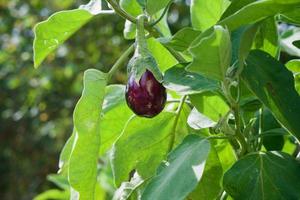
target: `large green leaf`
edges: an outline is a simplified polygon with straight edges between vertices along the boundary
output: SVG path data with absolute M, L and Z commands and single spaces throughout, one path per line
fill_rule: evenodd
M 100 136 L 99 127 L 100 115 L 105 92 L 105 87 L 107 82 L 106 77 L 108 75 L 94 69 L 89 69 L 84 74 L 84 87 L 82 95 L 75 108 L 73 116 L 75 131 L 75 135 L 74 142 L 69 162 L 69 170 L 68 176 L 71 187 L 79 193 L 81 199 L 95 199 L 95 186 L 97 179 L 97 163 L 100 144 Z
M 58 12 L 49 17 L 47 20 L 36 25 L 35 30 L 35 38 L 33 47 L 34 51 L 34 67 L 38 67 L 47 56 L 47 55 L 53 51 L 61 44 L 66 40 L 74 33 L 90 20 L 94 16 L 89 12 L 82 9 L 74 9 L 76 10 L 71 10 Z
M 226 8 L 229 6 L 230 2 L 229 0 L 209 0 L 211 1 L 203 0 L 192 0 L 190 8 L 191 12 L 191 19 L 193 27 L 196 29 L 204 31 L 217 23 L 221 17 Z
M 70 10 L 58 12 L 52 15 L 45 21 L 41 22 L 36 25 L 34 29 L 35 37 L 33 45 L 34 57 L 34 65 L 36 68 L 42 63 L 44 59 L 60 45 L 64 42 L 70 37 L 78 30 L 89 21 L 91 20 L 94 15 L 101 13 L 101 2 L 98 0 L 91 0 L 89 4 L 80 6 L 79 9 Z
M 200 93 L 208 91 L 215 91 L 220 90 L 220 84 L 216 81 L 205 77 L 196 73 L 189 72 L 184 69 L 185 64 L 179 64 L 169 69 L 165 72 L 164 79 L 164 86 L 169 89 L 175 91 L 180 94 L 184 95 L 191 94 Z
M 103 104 L 103 111 L 101 120 L 100 124 L 101 140 L 100 155 L 104 154 L 108 150 L 112 147 L 113 144 L 124 129 L 127 122 L 133 114 L 133 113 L 128 107 L 125 100 L 125 85 L 110 85 L 106 87 L 106 93 L 105 98 Z
M 270 109 L 273 114 L 281 123 L 281 124 L 300 140 L 300 125 L 299 121 L 300 117 L 300 97 L 295 89 L 294 82 L 294 78 L 292 73 L 286 69 L 286 67 L 268 54 L 259 50 L 254 50 L 256 51 L 251 51 L 246 61 L 246 65 L 242 74 L 242 78 L 247 85 L 250 90 L 261 100 L 266 107 Z
M 190 109 L 186 106 L 184 106 L 180 114 L 175 131 L 175 133 L 172 133 L 172 130 L 176 114 L 169 112 L 163 112 L 156 117 L 151 119 L 138 117 L 136 116 L 129 120 L 121 135 L 114 144 L 112 151 L 111 161 L 116 185 L 119 186 L 122 182 L 127 180 L 130 172 L 135 169 L 142 178 L 148 178 L 154 174 L 157 167 L 162 160 L 166 156 L 170 141 L 171 134 L 175 135 L 175 146 L 181 142 L 188 133 L 187 123 L 187 119 Z
M 122 134 L 115 143 L 112 150 L 111 162 L 116 185 L 119 186 L 122 182 L 127 180 L 131 171 L 135 169 L 143 178 L 147 178 L 155 173 L 156 168 L 166 155 L 169 143 L 171 129 L 173 125 L 175 114 L 164 112 L 152 119 L 137 117 L 132 118 L 128 123 Z
M 300 163 L 288 154 L 277 152 L 268 152 L 266 153 L 260 152 L 250 154 L 244 157 L 233 165 L 233 167 L 226 172 L 224 176 L 223 183 L 226 192 L 236 200 L 245 200 L 252 199 L 259 200 L 300 199 Z
M 172 200 L 174 199 L 179 200 L 183 199 L 188 196 L 189 193 L 195 189 L 198 183 L 201 179 L 206 165 L 206 160 L 209 154 L 210 150 L 210 143 L 206 140 L 196 135 L 191 135 L 186 137 L 182 143 L 177 148 L 172 151 L 168 157 L 168 164 L 163 164 L 158 171 L 158 174 L 150 181 L 142 195 L 141 199 L 146 200 Z
M 224 26 L 228 28 L 230 30 L 234 30 L 240 27 L 241 26 L 257 22 L 268 17 L 273 16 L 279 13 L 282 13 L 293 10 L 299 6 L 300 0 L 265 0 L 261 1 L 255 1 L 252 3 L 246 5 L 241 9 L 237 10 L 234 14 L 230 15 L 219 22 L 219 24 Z
M 211 150 L 207 159 L 202 177 L 195 190 L 190 194 L 188 199 L 197 200 L 203 200 L 201 199 L 209 200 L 213 200 L 217 199 L 221 191 L 221 181 L 223 174 L 223 170 L 217 152 L 214 147 L 215 146 L 211 146 Z
M 225 76 L 227 68 L 229 67 L 231 59 L 231 45 L 230 36 L 228 30 L 220 26 L 215 26 L 213 32 L 209 36 L 202 38 L 199 42 L 193 43 L 189 50 L 193 57 L 192 63 L 187 66 L 187 70 L 198 73 L 207 77 L 219 80 L 223 80 Z

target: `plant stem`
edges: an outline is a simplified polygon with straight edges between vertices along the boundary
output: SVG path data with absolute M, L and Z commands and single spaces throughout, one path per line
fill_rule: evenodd
M 244 155 L 247 151 L 247 143 L 244 136 L 243 135 L 241 131 L 240 114 L 239 106 L 238 103 L 234 103 L 234 105 L 232 105 L 232 110 L 235 118 L 236 128 L 235 132 L 237 140 L 239 141 L 240 145 L 240 150 L 239 157 Z
M 134 44 L 132 44 L 121 56 L 115 63 L 112 67 L 108 73 L 108 80 L 110 80 L 113 75 L 122 65 L 132 52 L 133 52 L 134 48 Z
M 210 136 L 208 137 L 205 138 L 209 140 L 212 139 L 229 139 L 229 137 L 227 136 Z
M 121 8 L 120 7 L 116 1 L 114 0 L 106 0 L 112 7 L 115 11 L 117 13 L 122 17 L 125 19 L 126 19 L 132 22 L 133 23 L 137 23 L 137 21 L 134 17 L 130 15 L 125 11 Z
M 183 56 L 172 48 L 167 46 L 163 46 L 176 58 L 179 63 L 186 63 L 187 62 Z
M 174 145 L 176 134 L 176 130 L 178 122 L 180 115 L 182 109 L 187 96 L 183 96 L 180 101 L 178 108 L 176 112 L 176 115 L 173 126 L 171 130 L 171 137 L 169 145 L 168 151 L 169 153 L 172 149 Z

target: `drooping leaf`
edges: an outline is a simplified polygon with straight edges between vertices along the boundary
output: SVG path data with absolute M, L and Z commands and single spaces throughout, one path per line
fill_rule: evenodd
M 189 72 L 184 69 L 185 65 L 183 64 L 179 64 L 169 69 L 165 72 L 164 79 L 164 86 L 169 89 L 172 90 L 176 91 L 178 93 L 183 95 L 200 93 L 208 91 L 215 91 L 220 90 L 220 86 L 218 82 L 212 79 L 209 79 L 199 74 L 191 72 Z
M 223 183 L 226 192 L 235 199 L 239 200 L 240 199 L 246 200 L 251 199 L 261 200 L 288 199 L 298 199 L 300 196 L 300 163 L 288 154 L 277 152 L 268 152 L 266 153 L 261 152 L 249 154 L 235 163 L 232 168 L 227 171 L 224 176 Z
M 107 74 L 106 74 L 94 69 L 89 69 L 84 74 L 84 87 L 82 95 L 75 108 L 73 116 L 75 131 L 74 143 L 69 161 L 69 170 L 68 176 L 71 187 L 78 192 L 81 199 L 95 199 L 95 186 L 97 179 L 97 166 L 98 154 L 100 146 L 100 138 L 99 125 L 103 99 L 104 99 Z
M 294 82 L 294 78 L 292 73 L 286 69 L 286 67 L 268 54 L 259 50 L 251 51 L 246 61 L 246 65 L 242 73 L 242 77 L 245 82 L 250 90 L 260 99 L 266 107 L 270 109 L 273 114 L 281 124 L 295 136 L 300 140 L 300 125 L 298 119 L 300 119 L 300 97 L 295 89 Z
M 58 12 L 52 15 L 45 21 L 41 22 L 36 25 L 34 29 L 35 37 L 33 45 L 34 57 L 34 67 L 37 68 L 50 53 L 54 51 L 57 47 L 63 43 L 84 25 L 92 19 L 94 15 L 101 13 L 101 2 L 98 0 L 92 0 L 89 4 L 81 6 L 79 9 L 70 10 Z
M 190 9 L 191 14 L 191 18 L 192 24 L 194 28 L 199 30 L 204 31 L 217 23 L 221 17 L 223 13 L 230 4 L 230 0 L 209 0 L 211 1 L 203 0 L 192 0 L 191 3 Z
M 238 10 L 231 15 L 230 15 L 222 20 L 217 24 L 219 24 L 226 27 L 231 31 L 236 29 L 244 25 L 251 24 L 259 21 L 268 17 L 273 16 L 277 14 L 282 13 L 296 9 L 300 2 L 300 0 L 289 0 L 285 1 L 271 0 L 265 0 L 263 1 L 255 1 L 251 3 L 244 6 L 243 8 Z
M 158 173 L 150 182 L 147 186 L 142 195 L 141 199 L 146 200 L 172 200 L 174 199 L 179 200 L 183 199 L 188 196 L 189 193 L 195 189 L 198 183 L 202 178 L 203 173 L 206 165 L 206 161 L 210 151 L 210 143 L 206 140 L 196 135 L 188 135 L 184 140 L 177 148 L 172 151 L 168 157 L 168 163 L 165 165 L 160 167 Z
M 192 63 L 187 66 L 187 70 L 206 76 L 213 79 L 222 80 L 224 79 L 226 71 L 230 64 L 231 58 L 231 45 L 230 36 L 228 30 L 220 26 L 215 26 L 213 32 L 207 37 L 202 38 L 199 42 L 195 43 L 195 40 L 189 50 L 193 57 Z

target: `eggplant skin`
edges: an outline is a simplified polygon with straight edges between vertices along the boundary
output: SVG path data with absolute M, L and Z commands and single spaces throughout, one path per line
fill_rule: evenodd
M 159 114 L 164 108 L 166 101 L 167 96 L 165 87 L 161 83 L 157 81 L 152 73 L 147 69 L 141 77 L 138 83 L 136 81 L 134 76 L 130 75 L 126 86 L 126 90 L 125 95 L 127 104 L 130 108 L 136 115 L 144 117 L 151 118 Z

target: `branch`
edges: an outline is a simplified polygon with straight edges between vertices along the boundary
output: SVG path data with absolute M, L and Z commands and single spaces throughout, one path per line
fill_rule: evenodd
M 121 56 L 115 63 L 112 67 L 108 73 L 108 80 L 110 80 L 112 76 L 119 68 L 123 66 L 124 65 L 122 65 L 131 53 L 133 52 L 134 48 L 134 44 L 132 44 Z

